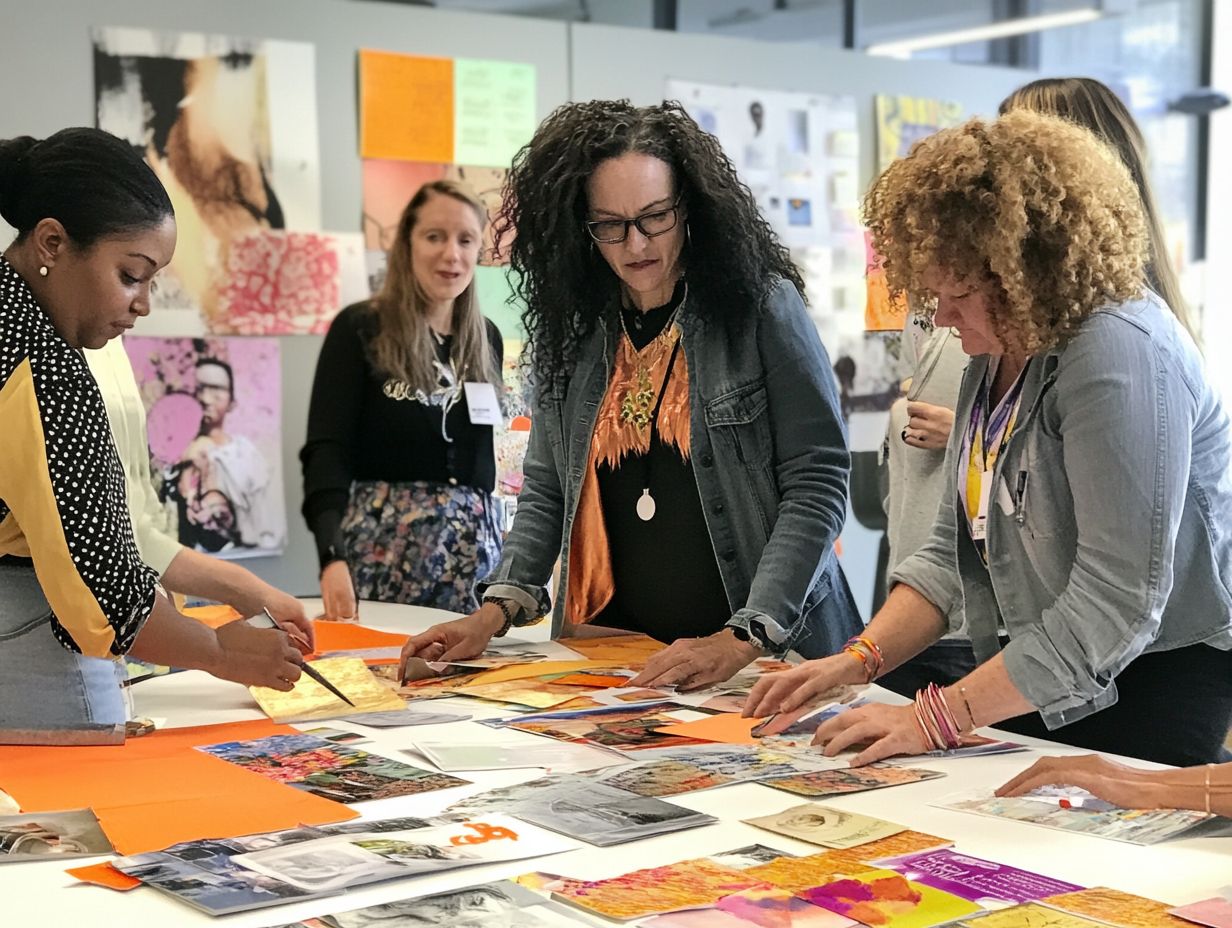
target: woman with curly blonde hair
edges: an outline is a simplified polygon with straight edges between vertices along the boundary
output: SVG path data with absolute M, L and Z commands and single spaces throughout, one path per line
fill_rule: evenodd
M 1232 429 L 1192 339 L 1161 298 L 1146 286 L 1147 229 L 1137 189 L 1117 155 L 1086 130 L 1056 117 L 1016 110 L 992 122 L 976 119 L 923 141 L 879 178 L 866 198 L 865 215 L 892 289 L 933 303 L 936 324 L 954 327 L 971 362 L 964 377 L 947 455 L 950 479 L 928 544 L 896 568 L 887 604 L 845 652 L 760 681 L 745 707 L 748 715 L 784 714 L 766 729 L 774 732 L 819 693 L 839 683 L 867 681 L 907 660 L 947 631 L 944 619 L 962 601 L 979 668 L 949 688 L 925 687 L 910 706 L 872 705 L 845 712 L 817 729 L 828 754 L 866 743 L 854 763 L 958 746 L 964 733 L 986 724 L 1100 750 L 1182 765 L 1215 761 L 1232 718 L 1232 474 Z

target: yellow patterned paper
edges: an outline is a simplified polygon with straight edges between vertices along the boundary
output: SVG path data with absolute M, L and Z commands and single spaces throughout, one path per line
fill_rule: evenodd
M 746 876 L 764 881 L 780 889 L 796 892 L 828 883 L 841 878 L 873 870 L 872 866 L 852 860 L 848 853 L 831 851 L 800 857 L 780 857 L 767 863 L 742 870 Z
M 1044 906 L 1037 903 L 1027 903 L 958 922 L 964 928 L 1100 928 L 1100 923 L 1066 912 Z
M 636 871 L 602 881 L 587 881 L 564 878 L 550 884 L 554 897 L 611 919 L 622 921 L 713 904 L 723 897 L 749 889 L 769 888 L 765 882 L 749 877 L 748 873 L 725 867 L 704 859 L 697 859 L 650 869 Z
M 1104 887 L 1099 887 L 1048 897 L 1039 901 L 1078 915 L 1086 916 L 1125 928 L 1193 928 L 1186 920 L 1166 913 L 1171 906 L 1165 903 Z
M 361 658 L 329 658 L 310 662 L 312 666 L 351 700 L 355 705 L 349 706 L 306 674 L 302 675 L 291 691 L 284 693 L 273 689 L 253 686 L 249 688 L 261 709 L 275 722 L 327 719 L 364 712 L 398 710 L 404 708 L 403 700 L 374 676 Z

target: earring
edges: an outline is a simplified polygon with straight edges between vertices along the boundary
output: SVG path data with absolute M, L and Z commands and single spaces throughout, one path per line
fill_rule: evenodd
M 691 235 L 691 228 L 687 222 L 686 225 L 686 243 L 688 247 L 692 248 Z
M 42 265 L 39 269 L 40 276 L 44 277 L 48 276 L 49 270 L 46 265 Z

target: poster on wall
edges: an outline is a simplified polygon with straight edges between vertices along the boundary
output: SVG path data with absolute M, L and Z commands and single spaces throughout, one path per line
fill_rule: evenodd
M 876 95 L 875 102 L 878 155 L 877 171 L 882 172 L 896 159 L 907 155 L 915 143 L 941 129 L 959 124 L 963 117 L 962 104 L 904 95 Z M 908 309 L 905 297 L 891 295 L 887 286 L 881 260 L 868 242 L 866 255 L 867 275 L 866 326 L 870 331 L 901 332 L 905 326 Z
M 314 46 L 304 43 L 108 27 L 93 30 L 96 122 L 98 127 L 126 140 L 142 153 L 170 194 L 176 213 L 179 242 L 171 265 L 160 276 L 153 312 L 143 331 L 185 335 L 321 331 L 321 310 L 291 311 L 289 292 L 306 295 L 310 286 L 318 289 L 332 314 L 363 280 L 362 261 L 354 240 L 320 234 L 321 222 Z M 317 233 L 317 238 L 295 238 L 290 233 Z
M 866 330 L 865 241 L 859 222 L 859 141 L 855 98 L 668 80 L 667 97 L 679 100 L 701 127 L 715 135 L 779 238 L 787 245 L 804 278 L 812 315 L 835 370 L 844 417 L 852 426 L 863 413 L 873 413 L 884 430 L 884 415 L 898 394 L 897 339 Z M 853 430 L 853 435 L 873 434 L 877 427 Z
M 152 469 L 162 501 L 176 511 L 181 544 L 225 559 L 282 554 L 287 536 L 281 462 L 281 366 L 278 340 L 271 338 L 167 338 L 128 336 L 124 341 L 147 412 Z
M 877 95 L 875 99 L 878 153 L 877 168 L 879 173 L 897 158 L 906 156 L 915 143 L 941 129 L 958 125 L 963 119 L 963 108 L 961 104 L 927 98 L 898 95 Z
M 521 362 L 524 334 L 508 274 L 508 257 L 496 252 L 493 224 L 502 206 L 503 187 L 515 153 L 530 141 L 536 126 L 536 68 L 531 64 L 485 60 L 436 58 L 362 49 L 360 53 L 360 153 L 363 159 L 363 232 L 370 290 L 376 293 L 383 283 L 388 250 L 396 244 L 398 222 L 405 206 L 424 183 L 450 179 L 470 191 L 486 207 L 487 223 L 475 283 L 482 312 L 496 323 L 504 339 L 504 423 L 496 429 L 497 494 L 507 499 L 518 495 L 523 484 L 522 463 L 528 445 L 530 424 L 529 388 Z

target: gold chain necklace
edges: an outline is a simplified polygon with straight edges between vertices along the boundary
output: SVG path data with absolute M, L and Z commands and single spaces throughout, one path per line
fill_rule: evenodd
M 640 432 L 652 424 L 657 395 L 650 377 L 650 370 L 653 364 L 647 364 L 642 353 L 636 349 L 623 316 L 618 310 L 623 334 L 629 347 L 637 361 L 634 377 L 634 385 L 625 392 L 620 404 L 620 418 L 622 422 L 632 425 Z M 676 317 L 687 298 L 687 281 L 680 303 L 674 311 L 661 332 L 651 343 L 663 341 L 663 350 L 667 350 Z M 666 379 L 659 392 L 667 388 Z

